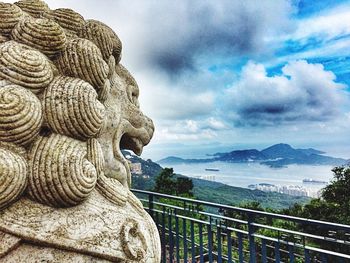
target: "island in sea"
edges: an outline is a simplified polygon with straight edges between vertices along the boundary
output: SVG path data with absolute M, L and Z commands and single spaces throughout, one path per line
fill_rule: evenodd
M 244 163 L 255 162 L 275 168 L 282 168 L 288 165 L 294 164 L 311 165 L 324 165 L 341 166 L 349 163 L 349 160 L 341 158 L 337 158 L 325 155 L 325 152 L 311 148 L 303 149 L 298 149 L 294 148 L 288 144 L 280 143 L 271 146 L 262 150 L 253 149 L 235 150 L 223 153 L 216 153 L 210 156 L 212 158 L 200 159 L 185 159 L 178 157 L 170 156 L 156 162 L 163 165 L 198 163 L 226 162 L 235 163 Z

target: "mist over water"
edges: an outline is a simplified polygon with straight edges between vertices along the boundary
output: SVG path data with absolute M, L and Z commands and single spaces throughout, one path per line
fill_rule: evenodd
M 287 186 L 292 185 L 297 185 L 309 188 L 321 188 L 325 186 L 324 184 L 303 184 L 303 179 L 311 179 L 329 182 L 333 177 L 332 166 L 321 165 L 317 166 L 305 165 L 290 165 L 285 168 L 271 168 L 265 165 L 261 165 L 258 163 L 236 163 L 214 162 L 212 163 L 188 164 L 170 165 L 168 166 L 173 167 L 175 173 L 181 174 L 186 176 L 213 180 L 233 186 L 242 187 L 246 188 L 251 184 L 267 183 L 277 185 L 283 185 Z M 216 168 L 220 171 L 206 171 L 205 168 Z

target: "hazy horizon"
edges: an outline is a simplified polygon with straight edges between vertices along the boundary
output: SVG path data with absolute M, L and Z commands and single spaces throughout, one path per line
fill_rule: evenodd
M 315 145 L 311 146 L 302 144 L 292 144 L 285 142 L 280 142 L 269 144 L 265 143 L 257 144 L 242 144 L 220 145 L 214 142 L 214 143 L 203 144 L 199 145 L 186 145 L 168 144 L 164 146 L 160 145 L 157 147 L 145 148 L 141 156 L 144 159 L 152 159 L 153 161 L 157 161 L 170 156 L 174 156 L 186 159 L 197 158 L 208 158 L 208 155 L 213 154 L 219 152 L 230 152 L 236 150 L 240 150 L 253 149 L 262 150 L 266 148 L 275 144 L 281 143 L 285 143 L 290 145 L 294 148 L 313 148 L 325 152 L 324 155 L 330 156 L 338 158 L 350 159 L 350 145 L 339 146 L 335 146 L 329 145 L 330 146 Z M 163 149 L 166 148 L 166 151 Z

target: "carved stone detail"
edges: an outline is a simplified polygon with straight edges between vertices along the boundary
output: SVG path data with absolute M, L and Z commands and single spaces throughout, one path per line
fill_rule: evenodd
M 52 134 L 47 137 L 39 137 L 32 147 L 29 153 L 29 193 L 32 198 L 44 204 L 59 207 L 66 207 L 76 205 L 80 203 L 86 199 L 94 188 L 97 180 L 97 173 L 95 167 L 86 158 L 86 147 L 83 143 L 65 136 L 57 134 Z
M 74 77 L 80 78 L 88 82 L 96 88 L 100 90 L 103 86 L 107 77 L 109 70 L 107 63 L 103 60 L 101 52 L 99 48 L 95 44 L 88 40 L 80 38 L 69 41 L 66 46 L 65 50 L 61 53 L 56 62 L 59 69 L 61 73 L 69 76 Z
M 43 13 L 48 11 L 50 10 L 48 6 L 44 1 L 38 0 L 21 0 L 17 2 L 15 2 L 15 5 L 19 6 L 22 10 L 34 17 L 39 18 L 41 17 Z
M 53 10 L 51 12 L 51 10 L 43 14 L 43 16 L 50 19 L 55 21 L 56 22 L 64 29 L 68 31 L 72 34 L 77 34 L 84 25 L 85 23 L 83 16 L 71 9 L 67 8 L 60 8 Z
M 36 94 L 40 93 L 45 88 L 46 88 L 53 78 L 53 74 L 52 69 L 48 60 L 42 53 L 25 45 L 13 41 L 9 41 L 0 45 L 0 77 L 29 89 Z
M 32 141 L 39 132 L 42 124 L 42 115 L 41 104 L 38 98 L 30 91 L 22 87 L 2 81 L 2 86 L 0 89 L 0 141 L 7 142 L 12 142 L 21 145 L 26 145 Z
M 138 101 L 139 90 L 136 81 L 120 63 L 122 44 L 116 33 L 104 23 L 94 20 L 86 20 L 79 14 L 68 8 L 49 9 L 46 3 L 40 0 L 21 0 L 13 4 L 0 3 L 0 262 L 42 262 L 50 260 L 56 262 L 135 262 L 160 263 L 160 242 L 156 226 L 144 209 L 139 199 L 130 191 L 131 175 L 128 161 L 122 154 L 122 149 L 132 150 L 136 154 L 140 155 L 144 146 L 148 144 L 153 136 L 154 128 L 152 121 L 141 112 Z
M 43 101 L 45 118 L 50 128 L 54 131 L 58 133 L 80 139 L 85 139 L 96 136 L 102 128 L 105 117 L 105 106 L 99 102 L 97 98 L 97 94 L 94 88 L 88 83 L 80 79 L 61 76 L 57 76 L 50 84 L 43 96 Z
M 63 29 L 55 22 L 51 20 L 47 19 L 27 17 L 18 22 L 14 28 L 11 33 L 12 38 L 18 42 L 25 44 L 39 50 L 43 53 L 48 56 L 52 56 L 64 49 L 66 42 L 66 37 Z M 43 42 L 42 36 L 45 35 L 45 39 Z
M 21 239 L 18 238 L 14 236 L 0 231 L 0 258 L 11 252 L 13 250 L 17 248 L 20 244 Z
M 143 235 L 138 223 L 134 219 L 130 218 L 127 218 L 124 223 L 121 229 L 121 240 L 123 249 L 128 258 L 136 261 L 140 261 L 144 259 L 147 252 L 147 244 L 144 235 Z
M 0 3 L 0 34 L 6 35 L 10 34 L 15 25 L 22 19 L 23 13 L 21 9 L 17 6 L 13 4 L 7 3 Z
M 20 197 L 24 190 L 27 185 L 27 162 L 21 154 L 24 150 L 19 148 L 14 145 L 4 143 L 0 143 L 0 209 L 4 208 L 11 204 Z

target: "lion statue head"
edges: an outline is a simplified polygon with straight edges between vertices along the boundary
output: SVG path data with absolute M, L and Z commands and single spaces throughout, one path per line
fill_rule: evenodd
M 139 90 L 137 83 L 128 71 L 120 64 L 122 49 L 122 44 L 116 33 L 104 23 L 94 20 L 85 20 L 81 15 L 70 9 L 62 8 L 51 10 L 42 0 L 21 0 L 13 4 L 0 3 L 0 209 L 6 214 L 19 201 L 51 211 L 62 211 L 56 209 L 82 207 L 85 202 L 97 195 L 122 208 L 128 202 L 142 210 L 142 205 L 129 190 L 131 179 L 128 161 L 124 157 L 121 150 L 128 149 L 140 155 L 144 146 L 150 142 L 154 131 L 153 121 L 141 113 L 138 100 Z M 140 250 L 130 248 L 126 255 L 131 254 L 132 259 L 139 260 L 147 254 L 144 248 Z M 137 228 L 136 220 L 132 227 Z M 148 238 L 140 237 L 140 241 Z

